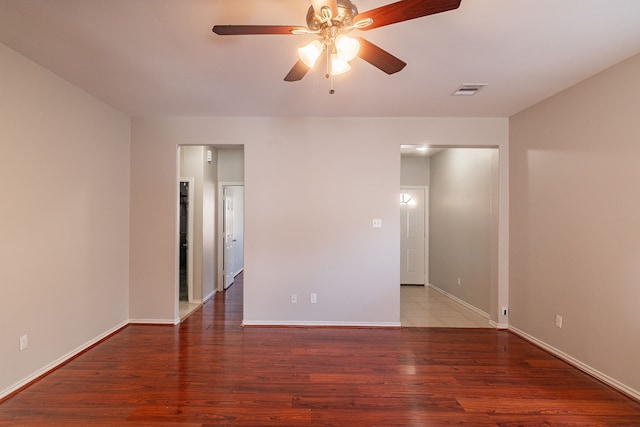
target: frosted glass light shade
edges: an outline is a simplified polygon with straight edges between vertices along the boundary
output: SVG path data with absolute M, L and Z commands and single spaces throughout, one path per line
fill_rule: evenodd
M 322 44 L 319 40 L 315 40 L 303 47 L 298 49 L 298 53 L 299 57 L 306 66 L 310 68 L 313 68 L 317 60 L 321 54 L 324 48 Z
M 331 54 L 331 75 L 339 75 L 348 72 L 351 68 L 348 62 L 340 58 L 338 54 Z
M 335 41 L 337 52 L 340 58 L 341 59 L 348 62 L 354 59 L 358 55 L 360 47 L 360 43 L 356 39 L 349 37 L 345 35 L 339 35 Z

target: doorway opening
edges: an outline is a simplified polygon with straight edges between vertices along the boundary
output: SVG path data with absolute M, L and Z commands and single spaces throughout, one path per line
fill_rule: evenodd
M 179 301 L 190 302 L 193 300 L 193 258 L 190 244 L 193 240 L 193 203 L 192 198 L 193 178 L 181 178 L 179 189 L 179 259 Z
M 227 268 L 233 278 L 244 270 L 244 147 L 240 145 L 182 145 L 177 147 L 178 175 L 177 198 L 176 265 L 177 263 L 175 311 L 177 322 L 182 320 L 212 298 L 215 292 L 224 290 L 224 278 L 221 274 L 225 262 L 232 267 Z M 231 252 L 223 259 L 224 248 L 221 243 L 226 233 Z M 224 205 L 232 215 L 225 220 Z M 227 194 L 228 200 L 226 204 L 222 194 Z
M 401 183 L 399 204 L 401 223 L 400 253 L 401 267 L 401 322 L 404 327 L 492 327 L 489 314 L 495 294 L 491 289 L 497 289 L 498 195 L 498 148 L 471 148 L 445 147 L 431 148 L 403 145 L 401 153 Z
M 203 304 L 207 298 L 213 296 L 215 275 L 215 243 L 214 239 L 215 227 L 215 184 L 217 169 L 214 149 L 210 146 L 194 145 L 182 145 L 177 147 L 178 175 L 178 206 L 179 210 L 176 241 L 179 246 L 176 255 L 177 268 L 175 306 L 176 323 L 181 321 Z M 189 284 L 185 301 L 185 286 L 180 284 L 180 272 L 184 277 L 184 269 L 180 267 L 180 258 L 184 258 L 184 217 L 184 197 L 180 193 L 185 191 L 184 181 L 188 182 L 188 204 L 187 273 Z

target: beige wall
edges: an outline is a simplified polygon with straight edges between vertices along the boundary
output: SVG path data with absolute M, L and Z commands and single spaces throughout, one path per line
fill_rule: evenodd
M 129 160 L 130 120 L 122 114 L 0 44 L 0 193 L 3 199 L 0 220 L 0 396 L 72 353 L 128 321 L 129 211 Z M 28 348 L 19 352 L 19 337 L 28 335 Z
M 491 254 L 496 248 L 491 245 L 497 230 L 492 216 L 497 215 L 496 200 L 491 197 L 498 191 L 498 181 L 493 172 L 498 160 L 498 153 L 496 149 L 484 148 L 453 148 L 444 150 L 431 157 L 430 218 L 430 247 L 429 276 L 431 284 L 464 301 L 483 312 L 488 314 L 491 310 L 492 280 L 496 279 L 492 274 L 497 258 Z
M 131 285 L 131 317 L 171 321 L 174 312 L 176 265 L 175 240 L 176 208 L 176 145 L 181 144 L 244 145 L 245 211 L 245 292 L 244 318 L 246 323 L 349 324 L 397 325 L 399 320 L 399 209 L 397 201 L 400 182 L 400 143 L 417 144 L 427 140 L 442 145 L 498 145 L 507 150 L 507 119 L 298 118 L 139 118 L 132 121 Z M 371 229 L 372 218 L 382 218 L 384 226 L 379 230 Z M 310 291 L 318 294 L 318 305 L 308 305 Z M 299 303 L 293 306 L 289 301 L 291 293 L 298 293 Z M 504 280 L 500 298 L 504 298 L 508 291 Z M 502 177 L 506 179 L 507 164 L 501 164 Z M 316 129 L 330 129 L 321 134 Z
M 203 146 L 203 218 L 202 229 L 203 247 L 202 294 L 200 298 L 207 299 L 214 295 L 216 287 L 216 268 L 217 264 L 216 260 L 217 252 L 215 237 L 216 237 L 216 222 L 217 172 L 218 174 L 217 150 L 211 146 Z M 212 160 L 209 164 L 207 160 L 207 151 L 211 151 L 212 155 Z
M 430 178 L 430 157 L 422 156 L 413 156 L 403 155 L 401 158 L 401 185 L 406 186 L 429 186 Z
M 640 56 L 636 56 L 512 117 L 510 121 L 511 250 L 510 279 L 511 313 L 510 322 L 513 326 L 635 390 L 636 396 L 640 396 L 640 341 L 637 336 L 640 331 L 640 192 L 637 187 L 640 182 L 640 129 L 638 125 L 640 110 Z M 563 329 L 555 327 L 556 314 L 563 316 Z
M 218 179 L 221 182 L 227 182 L 240 183 L 244 182 L 244 149 L 235 147 L 231 148 L 218 147 L 219 164 Z

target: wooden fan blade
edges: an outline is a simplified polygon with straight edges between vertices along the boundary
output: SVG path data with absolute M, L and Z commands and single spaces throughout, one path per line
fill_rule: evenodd
M 306 27 L 294 26 L 264 25 L 215 25 L 213 28 L 213 32 L 219 35 L 251 35 L 274 34 L 280 35 L 293 34 L 293 31 L 297 30 L 306 31 Z
M 323 6 L 327 7 L 331 10 L 333 18 L 337 18 L 338 14 L 337 0 L 311 0 L 312 6 L 316 14 L 321 16 L 321 10 Z
M 401 60 L 372 43 L 363 38 L 359 37 L 357 38 L 360 43 L 360 48 L 358 56 L 367 62 L 388 74 L 393 74 L 402 70 L 407 64 Z
M 310 69 L 310 68 L 305 65 L 302 60 L 298 60 L 296 63 L 285 77 L 284 81 L 292 82 L 301 80 L 306 74 Z
M 455 9 L 460 6 L 461 0 L 400 0 L 400 1 L 361 13 L 354 18 L 354 22 L 367 18 L 373 18 L 373 24 L 360 29 L 368 30 L 400 22 L 443 12 Z

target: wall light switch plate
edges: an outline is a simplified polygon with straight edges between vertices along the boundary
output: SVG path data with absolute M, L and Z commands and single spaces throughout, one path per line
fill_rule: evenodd
M 382 219 L 375 218 L 377 219 L 373 219 L 372 226 L 374 228 L 382 228 Z

